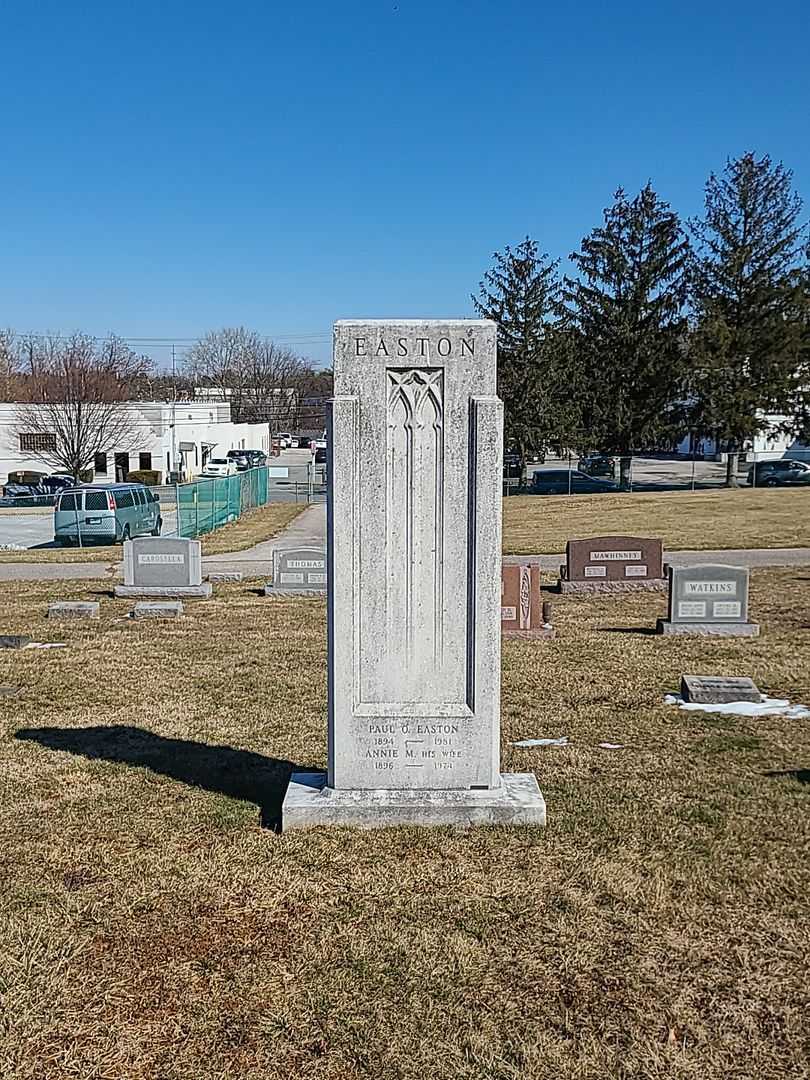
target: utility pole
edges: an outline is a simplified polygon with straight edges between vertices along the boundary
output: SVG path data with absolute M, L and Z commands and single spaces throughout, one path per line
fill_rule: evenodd
M 176 410 L 177 396 L 176 373 L 176 352 L 174 342 L 172 345 L 172 387 L 173 391 L 172 404 L 171 422 L 172 442 L 171 451 L 172 471 L 177 473 L 176 429 Z

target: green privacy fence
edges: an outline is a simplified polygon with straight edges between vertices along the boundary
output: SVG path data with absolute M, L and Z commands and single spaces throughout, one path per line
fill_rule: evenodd
M 238 518 L 246 510 L 265 505 L 268 500 L 268 471 L 266 467 L 252 469 L 227 477 L 204 479 L 176 486 L 177 520 L 177 535 L 192 538 L 202 535 Z

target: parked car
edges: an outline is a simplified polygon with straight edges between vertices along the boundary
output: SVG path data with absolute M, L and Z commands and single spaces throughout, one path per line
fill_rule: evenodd
M 276 436 L 282 449 L 287 449 L 292 447 L 292 435 L 288 432 L 281 432 Z
M 314 455 L 314 464 L 327 464 L 327 450 L 326 446 L 316 448 Z
M 615 477 L 616 461 L 613 457 L 603 454 L 590 454 L 579 459 L 578 466 L 579 471 L 593 477 L 597 476 L 602 477 L 607 477 L 612 479 Z
M 246 471 L 251 467 L 250 460 L 244 450 L 229 450 L 225 456 L 236 464 L 237 471 Z
M 569 494 L 569 470 L 543 470 L 535 471 L 530 491 L 535 494 Z M 575 494 L 587 494 L 613 492 L 618 490 L 618 486 L 615 481 L 590 476 L 578 470 L 572 470 L 570 474 L 570 493 Z
M 805 462 L 789 459 L 756 462 L 748 472 L 747 481 L 748 485 L 765 486 L 788 486 L 810 484 L 810 466 Z
M 54 541 L 61 546 L 77 543 L 79 535 L 83 544 L 93 542 L 108 543 L 120 542 L 142 535 L 159 536 L 163 525 L 158 495 L 144 485 L 120 483 L 107 485 L 84 485 L 66 489 L 58 495 L 54 513 Z
M 267 462 L 267 455 L 263 450 L 250 449 L 241 451 L 241 452 L 248 460 L 251 468 L 262 467 L 266 466 Z
M 205 478 L 225 477 L 237 474 L 237 466 L 235 460 L 228 458 L 210 458 L 202 469 L 201 476 Z
M 503 459 L 503 475 L 505 480 L 519 480 L 522 478 L 524 466 L 524 458 L 516 451 L 509 450 L 504 452 Z

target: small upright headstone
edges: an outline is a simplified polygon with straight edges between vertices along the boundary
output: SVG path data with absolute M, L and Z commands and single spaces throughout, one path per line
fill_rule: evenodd
M 667 585 L 663 565 L 663 545 L 660 539 L 620 536 L 602 536 L 581 540 L 569 540 L 566 546 L 566 562 L 560 569 L 559 589 L 563 593 L 618 593 L 634 591 L 664 591 Z
M 212 590 L 211 583 L 202 581 L 201 541 L 182 538 L 160 537 L 142 537 L 124 543 L 124 584 L 115 586 L 115 596 L 120 597 L 210 597 Z
M 49 603 L 47 617 L 51 619 L 93 619 L 99 617 L 100 606 L 98 602 L 68 601 L 58 601 Z
M 327 585 L 327 558 L 326 551 L 322 549 L 302 547 L 297 549 L 273 550 L 273 581 L 265 586 L 265 596 L 278 597 L 303 594 L 310 595 L 325 595 Z
M 504 637 L 532 638 L 554 638 L 554 629 L 543 619 L 543 607 L 540 588 L 540 567 L 527 563 L 502 566 L 501 589 L 501 628 Z
M 242 572 L 225 570 L 225 571 L 210 572 L 207 576 L 207 580 L 212 584 L 239 583 L 243 580 L 243 576 Z
M 668 619 L 658 619 L 658 633 L 669 635 L 686 634 L 710 636 L 759 636 L 759 625 L 748 621 L 748 599 L 749 569 L 718 564 L 692 567 L 669 567 L 669 588 Z
M 722 704 L 738 702 L 752 702 L 759 703 L 763 697 L 751 678 L 745 677 L 704 676 L 694 675 L 682 675 L 681 680 L 681 695 L 684 701 L 705 704 Z

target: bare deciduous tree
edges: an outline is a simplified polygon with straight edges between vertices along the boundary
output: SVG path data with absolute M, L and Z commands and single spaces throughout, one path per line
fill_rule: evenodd
M 18 439 L 23 453 L 51 467 L 68 472 L 77 480 L 92 465 L 95 455 L 117 449 L 126 450 L 133 445 L 137 435 L 134 412 L 128 404 L 133 386 L 143 377 L 151 362 L 148 358 L 137 355 L 118 339 L 113 337 L 100 342 L 81 333 L 67 338 L 24 338 L 17 352 L 22 374 L 19 381 L 20 403 L 15 411 L 13 433 Z
M 311 364 L 298 356 L 291 350 L 266 339 L 254 331 L 239 327 L 209 332 L 190 349 L 185 358 L 186 373 L 198 387 L 216 391 L 231 403 L 233 420 L 237 422 L 269 422 L 275 430 L 293 429 L 297 426 L 301 403 L 315 374 Z

